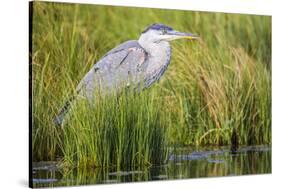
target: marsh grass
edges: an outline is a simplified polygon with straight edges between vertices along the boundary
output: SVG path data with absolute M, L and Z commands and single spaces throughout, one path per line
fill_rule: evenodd
M 73 111 L 69 115 L 71 118 L 65 126 L 63 135 L 64 149 L 64 155 L 67 160 L 77 166 L 90 165 L 97 167 L 106 167 L 117 166 L 117 168 L 129 166 L 137 167 L 140 166 L 146 166 L 165 163 L 168 155 L 166 124 L 166 117 L 159 110 L 164 102 L 154 93 L 148 93 L 148 91 L 143 93 L 135 93 L 128 90 L 122 94 L 99 97 L 97 95 L 94 102 L 90 104 L 86 99 L 81 99 L 75 109 L 80 111 Z
M 167 160 L 169 147 L 175 145 L 230 145 L 233 128 L 237 131 L 239 145 L 266 144 L 271 144 L 271 17 L 262 16 L 196 12 L 104 6 L 81 5 L 39 2 L 35 2 L 33 6 L 32 61 L 32 118 L 32 148 L 34 161 L 62 159 L 63 163 L 73 166 L 115 167 L 134 166 L 148 166 L 152 164 L 162 164 Z M 172 43 L 172 60 L 170 66 L 159 82 L 141 93 L 124 92 L 108 97 L 98 97 L 95 101 L 94 106 L 82 99 L 78 100 L 73 107 L 62 129 L 54 126 L 53 120 L 66 99 L 73 94 L 78 83 L 97 60 L 103 56 L 107 51 L 124 41 L 131 39 L 137 39 L 141 31 L 148 25 L 156 22 L 164 23 L 173 27 L 178 30 L 196 33 L 202 38 L 198 41 L 191 42 L 182 40 Z

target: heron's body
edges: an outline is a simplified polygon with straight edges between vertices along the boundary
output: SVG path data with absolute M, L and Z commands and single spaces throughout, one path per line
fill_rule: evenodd
M 78 94 L 85 97 L 89 100 L 95 100 L 95 92 L 97 91 L 102 94 L 117 92 L 121 89 L 128 87 L 132 87 L 141 90 L 150 86 L 155 82 L 159 80 L 166 70 L 171 60 L 171 50 L 169 41 L 180 38 L 186 38 L 193 39 L 197 37 L 193 35 L 176 31 L 171 28 L 162 24 L 154 24 L 150 26 L 143 32 L 138 40 L 133 40 L 125 42 L 114 48 L 104 55 L 91 69 L 80 82 L 77 88 Z M 65 115 L 70 107 L 70 103 L 68 100 L 54 121 L 59 125 L 61 125 Z
M 170 46 L 168 42 L 163 42 L 156 45 L 150 48 L 149 49 L 145 48 L 146 44 L 142 44 L 136 40 L 132 40 L 123 43 L 110 51 L 96 63 L 80 82 L 77 89 L 81 95 L 86 97 L 89 99 L 93 99 L 93 95 L 95 94 L 95 89 L 102 93 L 111 92 L 121 89 L 125 87 L 143 88 L 147 88 L 161 77 L 164 73 L 170 61 L 171 50 Z

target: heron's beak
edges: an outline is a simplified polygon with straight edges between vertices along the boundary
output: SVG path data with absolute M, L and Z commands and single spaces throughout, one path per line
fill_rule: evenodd
M 173 40 L 183 38 L 189 39 L 190 40 L 199 39 L 199 36 L 198 36 L 194 34 L 181 32 L 173 30 L 174 31 L 169 31 L 168 30 L 167 35 L 171 36 L 169 38 L 169 40 Z

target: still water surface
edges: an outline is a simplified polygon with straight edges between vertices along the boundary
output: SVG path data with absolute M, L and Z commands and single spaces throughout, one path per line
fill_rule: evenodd
M 187 148 L 176 148 L 170 156 L 167 164 L 159 166 L 153 166 L 143 169 L 117 170 L 113 168 L 109 169 L 91 168 L 82 170 L 80 169 L 75 169 L 68 171 L 58 167 L 56 162 L 34 162 L 32 171 L 34 187 L 41 187 L 64 186 L 93 184 L 114 183 L 126 182 L 149 181 L 156 180 L 181 179 L 207 177 L 228 176 L 251 174 L 262 174 L 271 173 L 271 146 L 248 146 L 246 147 L 241 147 L 235 152 L 231 152 L 229 147 Z

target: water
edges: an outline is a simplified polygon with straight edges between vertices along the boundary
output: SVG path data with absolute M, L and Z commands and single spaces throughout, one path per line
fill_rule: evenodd
M 149 181 L 156 180 L 181 179 L 207 177 L 229 176 L 253 174 L 262 174 L 271 173 L 271 146 L 249 146 L 247 147 L 241 147 L 235 152 L 231 152 L 229 147 L 188 148 L 182 148 L 178 149 L 171 154 L 167 164 L 159 166 L 153 166 L 141 169 L 127 170 L 116 170 L 112 168 L 103 169 L 99 168 L 76 169 L 68 170 L 59 167 L 56 162 L 34 162 L 32 171 L 34 187 L 70 186 L 75 185 L 104 184 L 126 182 Z

